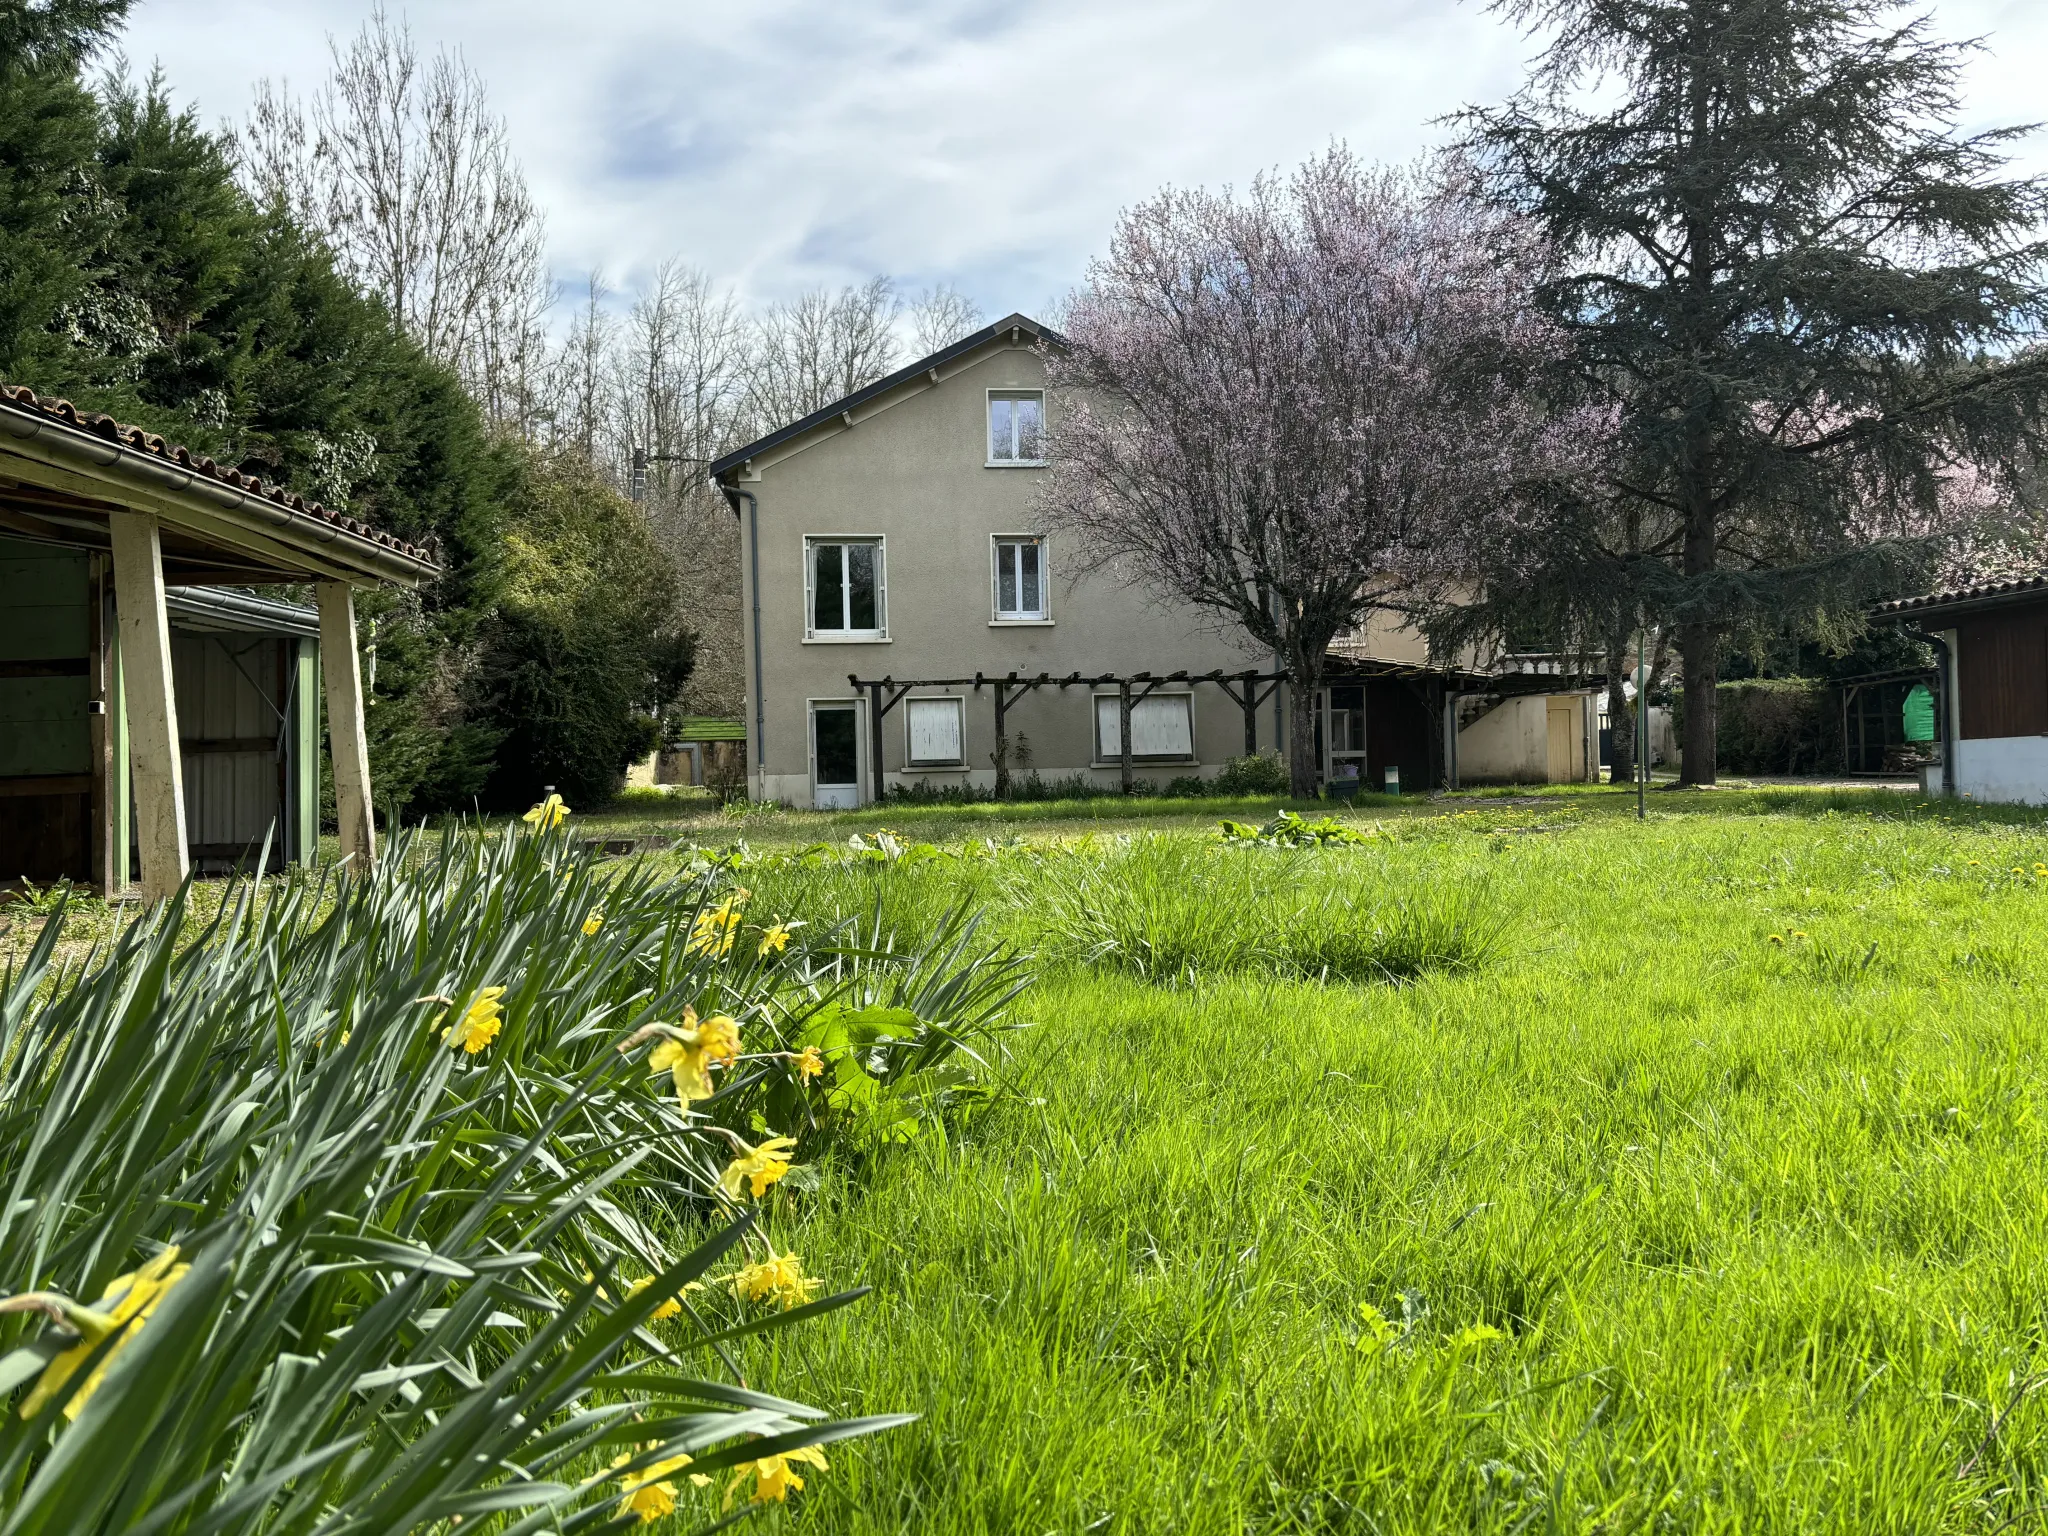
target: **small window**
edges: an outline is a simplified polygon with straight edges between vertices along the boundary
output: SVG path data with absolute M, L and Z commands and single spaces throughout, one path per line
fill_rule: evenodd
M 993 465 L 1036 464 L 1043 462 L 1044 408 L 1042 392 L 991 393 L 989 397 L 989 463 Z
M 1134 702 L 1132 710 L 1132 754 L 1134 761 L 1186 761 L 1193 758 L 1191 697 L 1184 694 L 1152 695 Z M 1098 761 L 1121 760 L 1120 701 L 1116 695 L 1097 695 L 1096 700 Z
M 1044 540 L 1034 537 L 1023 538 L 999 537 L 995 541 L 995 615 L 998 620 L 1019 621 L 1044 620 L 1047 616 Z
M 878 637 L 885 632 L 885 581 L 883 547 L 879 540 L 810 540 L 808 548 L 807 576 L 809 589 L 808 615 L 810 635 L 833 637 Z
M 963 761 L 963 701 L 958 698 L 915 698 L 907 701 L 908 761 L 912 767 L 959 766 Z

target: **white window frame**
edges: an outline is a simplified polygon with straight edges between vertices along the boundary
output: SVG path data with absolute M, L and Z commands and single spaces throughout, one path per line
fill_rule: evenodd
M 1185 755 L 1149 755 L 1132 752 L 1132 763 L 1138 766 L 1192 764 L 1199 763 L 1198 740 L 1194 690 L 1181 688 L 1169 689 L 1156 689 L 1143 700 L 1134 700 L 1133 715 L 1148 700 L 1176 698 L 1186 701 L 1190 751 Z M 1104 756 L 1101 728 L 1101 701 L 1117 702 L 1119 695 L 1116 691 L 1098 691 L 1091 695 L 1091 735 L 1094 754 L 1093 767 L 1120 767 L 1121 755 Z
M 904 757 L 905 771 L 925 772 L 934 771 L 964 771 L 966 767 L 966 715 L 964 694 L 913 695 L 904 700 Z M 911 724 L 911 705 L 951 703 L 955 708 L 960 746 L 960 756 L 945 760 L 923 760 L 914 755 L 914 736 Z
M 1048 556 L 1049 541 L 1044 534 L 998 533 L 990 535 L 991 626 L 1050 626 L 1054 621 L 1051 613 Z M 1000 606 L 1000 548 L 1006 544 L 1020 545 L 1026 543 L 1034 544 L 1038 547 L 1040 611 L 1027 616 L 1021 612 L 1006 614 Z
M 1001 469 L 1044 467 L 1046 461 L 1043 457 L 1031 459 L 1017 458 L 996 458 L 993 452 L 992 429 L 992 406 L 997 399 L 1037 398 L 1040 408 L 1040 440 L 1043 445 L 1048 425 L 1046 393 L 1043 389 L 1021 388 L 992 388 L 986 389 L 982 439 L 986 456 L 985 467 Z M 1016 432 L 1012 426 L 1012 447 L 1016 442 Z
M 882 643 L 888 641 L 888 589 L 886 537 L 881 535 L 847 534 L 805 535 L 803 550 L 803 608 L 804 642 L 816 644 Z M 872 630 L 820 630 L 815 627 L 816 549 L 822 545 L 863 545 L 873 545 L 876 550 L 876 603 L 878 627 Z M 842 592 L 846 579 L 847 563 L 842 555 Z M 842 597 L 842 615 L 847 603 Z

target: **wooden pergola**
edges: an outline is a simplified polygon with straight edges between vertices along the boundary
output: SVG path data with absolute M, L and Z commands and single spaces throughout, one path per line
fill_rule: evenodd
M 435 554 L 109 418 L 37 398 L 31 390 L 0 386 L 0 534 L 86 553 L 92 570 L 92 643 L 84 659 L 92 736 L 90 786 L 96 817 L 108 819 L 111 743 L 108 699 L 124 696 L 142 896 L 157 901 L 177 891 L 189 868 L 179 731 L 165 587 L 312 585 L 318 594 L 319 640 L 342 855 L 364 870 L 375 860 L 371 794 L 353 596 L 356 587 L 414 586 L 439 574 Z M 102 849 L 102 886 L 118 888 L 126 873 L 120 850 Z M 0 663 L 0 668 L 52 665 L 29 660 Z M 111 615 L 112 634 L 102 633 L 102 615 Z M 0 676 L 56 675 L 0 670 Z

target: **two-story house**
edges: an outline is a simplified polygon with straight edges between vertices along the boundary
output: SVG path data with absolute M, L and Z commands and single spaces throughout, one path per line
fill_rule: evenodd
M 1016 313 L 715 461 L 708 470 L 741 517 L 749 785 L 753 797 L 818 808 L 851 808 L 907 783 L 995 785 L 1000 767 L 1053 779 L 1082 775 L 1101 783 L 1215 774 L 1232 756 L 1282 746 L 1287 703 L 1272 660 L 1197 610 L 1084 565 L 1038 505 L 1048 404 L 1039 324 Z M 1320 716 L 1325 777 L 1380 786 L 1389 767 L 1411 788 L 1433 786 L 1455 754 L 1454 678 L 1430 669 L 1420 637 L 1389 626 L 1355 638 L 1335 657 Z

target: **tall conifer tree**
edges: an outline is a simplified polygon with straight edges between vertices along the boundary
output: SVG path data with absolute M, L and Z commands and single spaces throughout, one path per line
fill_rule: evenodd
M 1574 332 L 1580 381 L 1614 404 L 1622 431 L 1607 489 L 1645 532 L 1645 607 L 1676 630 L 1683 656 L 1685 781 L 1714 781 L 1718 647 L 1734 624 L 1811 624 L 1846 609 L 1958 522 L 2012 505 L 2044 436 L 2048 357 L 2038 346 L 2048 304 L 2041 220 L 2048 189 L 2004 170 L 2016 128 L 1965 137 L 1954 130 L 1964 45 L 1935 39 L 1925 18 L 1900 21 L 1892 0 L 1497 0 L 1495 10 L 1548 35 L 1526 88 L 1504 106 L 1466 113 L 1467 141 L 1502 198 L 1543 225 L 1564 257 L 1542 300 Z

